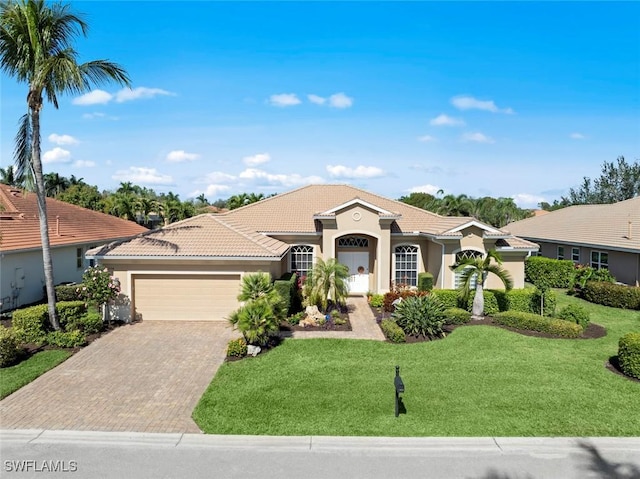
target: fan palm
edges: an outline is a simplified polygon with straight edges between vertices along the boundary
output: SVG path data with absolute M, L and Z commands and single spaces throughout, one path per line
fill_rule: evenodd
M 494 250 L 489 250 L 484 258 L 477 257 L 464 259 L 455 265 L 454 271 L 461 273 L 460 278 L 460 288 L 462 292 L 463 299 L 467 302 L 470 296 L 473 282 L 475 281 L 475 295 L 473 300 L 472 313 L 472 319 L 482 319 L 484 312 L 484 287 L 487 277 L 491 273 L 497 276 L 503 283 L 507 291 L 513 288 L 513 282 L 510 273 L 502 267 L 502 260 L 499 254 Z
M 79 34 L 86 36 L 89 27 L 80 17 L 69 10 L 69 6 L 57 3 L 49 4 L 42 0 L 8 0 L 0 2 L 0 67 L 9 76 L 28 85 L 27 112 L 21 119 L 16 139 L 15 156 L 17 177 L 33 174 L 37 198 L 43 256 L 43 261 L 49 316 L 53 328 L 57 331 L 60 327 L 55 307 L 55 295 L 52 262 L 47 224 L 46 195 L 42 168 L 40 134 L 40 114 L 44 104 L 44 97 L 58 109 L 58 94 L 80 94 L 90 90 L 91 86 L 110 80 L 129 86 L 131 82 L 126 72 L 117 64 L 104 60 L 97 60 L 79 64 L 73 42 Z

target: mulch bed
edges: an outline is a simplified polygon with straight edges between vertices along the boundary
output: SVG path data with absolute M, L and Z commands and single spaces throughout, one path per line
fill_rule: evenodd
M 640 383 L 640 379 L 639 379 L 626 375 L 620 368 L 617 356 L 611 356 L 605 364 L 605 368 L 610 371 L 631 381 L 638 383 Z
M 307 326 L 293 325 L 285 321 L 280 324 L 280 331 L 285 332 L 292 331 L 351 331 L 352 329 L 351 324 L 348 318 L 346 318 L 346 324 L 337 325 L 332 322 L 328 322 L 321 326 Z

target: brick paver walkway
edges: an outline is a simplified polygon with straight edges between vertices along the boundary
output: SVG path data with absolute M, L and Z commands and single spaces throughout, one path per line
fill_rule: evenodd
M 292 337 L 296 339 L 315 338 L 334 338 L 357 339 L 367 339 L 384 341 L 385 338 L 364 296 L 353 296 L 348 298 L 347 303 L 350 307 L 349 319 L 352 327 L 352 331 L 297 331 L 293 332 Z
M 158 322 L 146 321 L 121 327 L 102 337 L 61 364 L 0 402 L 0 426 L 5 429 L 61 429 L 105 431 L 164 432 L 199 433 L 199 429 L 191 418 L 192 411 L 225 357 L 227 342 L 238 334 L 230 329 L 226 322 Z

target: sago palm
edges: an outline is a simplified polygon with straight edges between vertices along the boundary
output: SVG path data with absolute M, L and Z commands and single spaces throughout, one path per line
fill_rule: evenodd
M 40 226 L 46 291 L 48 298 L 48 310 L 53 329 L 60 329 L 55 306 L 55 295 L 52 262 L 47 224 L 46 198 L 41 159 L 40 126 L 40 113 L 44 104 L 44 97 L 58 109 L 58 95 L 85 93 L 93 86 L 108 80 L 129 86 L 130 82 L 127 73 L 117 64 L 104 60 L 98 60 L 79 64 L 73 42 L 79 34 L 86 36 L 88 27 L 81 17 L 70 11 L 69 6 L 57 3 L 49 4 L 41 0 L 10 0 L 0 2 L 0 67 L 9 76 L 28 85 L 27 112 L 21 119 L 15 146 L 16 176 L 34 176 Z
M 461 272 L 460 277 L 461 282 L 460 287 L 465 303 L 467 302 L 472 290 L 472 284 L 475 279 L 475 295 L 473 300 L 472 313 L 472 319 L 482 319 L 484 312 L 484 286 L 487 278 L 490 273 L 495 274 L 503 283 L 507 291 L 513 288 L 513 282 L 510 273 L 502 267 L 502 260 L 499 254 L 494 250 L 489 250 L 484 258 L 470 258 L 464 259 L 455 265 L 454 272 Z

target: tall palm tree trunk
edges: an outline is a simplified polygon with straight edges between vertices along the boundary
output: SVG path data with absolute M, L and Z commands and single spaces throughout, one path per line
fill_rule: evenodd
M 484 301 L 483 286 L 482 282 L 479 277 L 476 284 L 476 289 L 472 305 L 472 319 L 483 319 L 484 307 Z
M 40 152 L 40 111 L 42 107 L 42 98 L 38 99 L 31 99 L 29 107 L 31 112 L 32 130 L 32 146 L 31 151 L 32 165 L 36 187 L 36 192 L 38 208 L 44 270 L 45 280 L 45 287 L 47 295 L 50 324 L 55 330 L 59 330 L 60 326 L 55 306 L 56 302 L 55 294 L 53 268 L 50 245 L 46 204 L 46 196 Z

